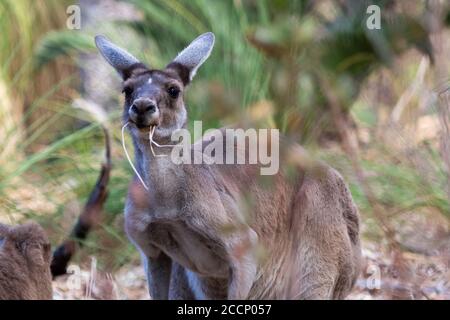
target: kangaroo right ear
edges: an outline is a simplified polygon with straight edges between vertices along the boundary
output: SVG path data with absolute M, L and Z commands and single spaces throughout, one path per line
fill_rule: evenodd
M 183 50 L 179 53 L 173 61 L 166 66 L 166 68 L 171 68 L 176 70 L 182 79 L 185 85 L 186 85 L 192 80 L 196 73 L 198 69 L 205 61 L 210 55 L 214 45 L 215 40 L 215 36 L 212 32 L 208 32 L 199 36 L 195 39 Z
M 110 65 L 114 67 L 116 71 L 120 74 L 124 81 L 130 76 L 133 69 L 138 68 L 146 68 L 138 59 L 129 53 L 125 50 L 117 46 L 111 42 L 105 37 L 101 35 L 97 35 L 95 38 L 95 42 L 97 47 L 104 58 Z

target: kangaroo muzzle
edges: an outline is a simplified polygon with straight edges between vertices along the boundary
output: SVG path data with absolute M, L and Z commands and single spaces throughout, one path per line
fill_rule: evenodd
M 128 111 L 129 117 L 132 122 L 139 128 L 148 127 L 158 125 L 159 110 L 155 101 L 151 99 L 147 98 L 139 98 L 134 100 Z

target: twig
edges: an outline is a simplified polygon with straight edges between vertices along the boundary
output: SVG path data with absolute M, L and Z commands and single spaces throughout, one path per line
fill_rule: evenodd
M 321 76 L 321 84 L 325 95 L 328 101 L 333 119 L 335 123 L 339 135 L 340 135 L 344 152 L 349 156 L 350 160 L 358 181 L 361 186 L 366 197 L 373 210 L 373 214 L 379 223 L 382 230 L 385 234 L 391 248 L 397 250 L 399 249 L 399 245 L 395 238 L 395 233 L 382 212 L 382 210 L 370 186 L 366 180 L 363 170 L 360 164 L 358 151 L 359 149 L 357 139 L 352 139 L 346 122 L 342 113 L 343 109 L 335 95 L 332 92 L 332 88 L 327 79 Z

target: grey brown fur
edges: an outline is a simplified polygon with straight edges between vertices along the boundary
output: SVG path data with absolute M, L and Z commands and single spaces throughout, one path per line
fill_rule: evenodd
M 154 139 L 159 143 L 169 143 L 172 131 L 186 126 L 187 114 L 183 98 L 184 91 L 198 67 L 208 57 L 215 38 L 209 33 L 200 37 L 179 54 L 163 71 L 150 69 L 141 64 L 128 64 L 125 71 L 107 59 L 123 77 L 125 97 L 124 122 L 128 122 L 135 149 L 135 164 L 150 191 L 146 191 L 136 176 L 131 183 L 125 209 L 126 231 L 141 253 L 148 277 L 150 295 L 156 299 L 344 299 L 355 282 L 360 266 L 359 220 L 358 213 L 347 187 L 339 173 L 326 165 L 319 164 L 310 168 L 295 166 L 289 170 L 288 156 L 289 150 L 301 147 L 283 140 L 281 144 L 281 171 L 274 176 L 260 177 L 258 165 L 222 165 L 174 164 L 169 157 L 154 157 L 150 150 L 148 136 L 149 126 L 156 126 Z M 216 143 L 215 139 L 205 138 L 191 148 L 194 155 L 206 145 Z M 103 37 L 99 50 L 105 55 L 108 44 Z M 185 65 L 182 61 L 197 61 L 198 65 Z M 140 102 L 138 112 L 131 109 L 136 102 Z M 171 150 L 158 148 L 157 153 L 167 153 Z
M 29 223 L 12 227 L 0 223 L 0 300 L 47 300 L 52 299 L 52 284 L 50 270 L 51 250 L 49 241 L 43 229 L 37 223 Z

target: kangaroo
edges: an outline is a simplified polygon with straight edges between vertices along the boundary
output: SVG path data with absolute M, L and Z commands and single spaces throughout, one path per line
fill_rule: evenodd
M 260 177 L 258 164 L 175 164 L 168 155 L 172 148 L 158 148 L 158 156 L 152 150 L 150 138 L 159 145 L 173 145 L 171 134 L 187 126 L 187 109 L 183 98 L 185 90 L 200 67 L 211 53 L 215 39 L 213 33 L 205 33 L 194 40 L 162 70 L 149 68 L 131 54 L 99 35 L 94 39 L 102 57 L 122 76 L 125 100 L 122 118 L 132 137 L 135 155 L 135 175 L 130 185 L 125 208 L 125 228 L 129 237 L 140 252 L 147 275 L 150 295 L 154 299 L 342 299 L 348 294 L 358 276 L 360 265 L 359 216 L 348 188 L 338 172 L 322 163 L 312 171 L 296 166 L 294 171 L 283 170 L 270 177 L 270 183 Z M 216 139 L 204 138 L 192 148 L 193 154 L 213 143 Z M 283 143 L 283 150 L 301 147 L 295 144 Z
M 51 249 L 49 241 L 43 229 L 37 223 L 28 223 L 26 224 L 13 227 L 2 224 L 0 224 L 0 300 L 48 300 L 52 299 L 52 286 L 50 269 Z

